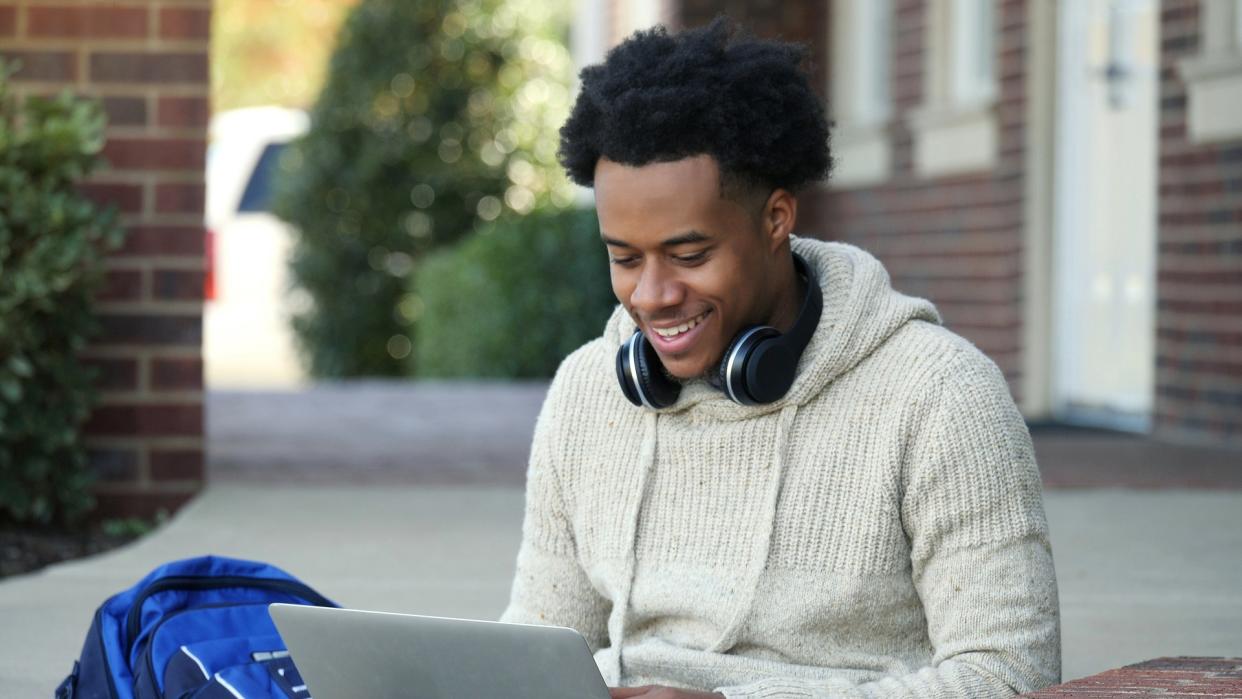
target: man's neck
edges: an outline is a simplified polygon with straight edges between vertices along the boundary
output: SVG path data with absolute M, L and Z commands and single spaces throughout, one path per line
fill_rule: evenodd
M 772 326 L 782 333 L 788 333 L 793 327 L 797 319 L 802 299 L 806 292 L 806 281 L 797 271 L 791 255 L 789 259 L 786 279 L 780 283 L 781 290 L 775 301 L 768 325 Z

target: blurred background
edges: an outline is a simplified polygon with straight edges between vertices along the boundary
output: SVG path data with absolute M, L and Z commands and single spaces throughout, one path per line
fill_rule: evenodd
M 557 127 L 569 106 L 574 74 L 636 28 L 694 26 L 726 12 L 751 32 L 804 42 L 836 126 L 832 145 L 837 164 L 833 180 L 804 196 L 801 233 L 859 244 L 882 258 L 900 290 L 935 300 L 950 327 L 974 341 L 1001 366 L 1028 418 L 1155 434 L 1173 441 L 1242 445 L 1238 76 L 1225 68 L 1238 56 L 1242 18 L 1235 1 L 1098 0 L 1079 4 L 946 0 L 943 2 L 763 3 L 649 1 L 462 5 L 430 23 L 388 22 L 368 36 L 358 8 L 356 33 L 339 32 L 356 3 L 216 3 L 212 55 L 212 122 L 207 167 L 207 225 L 210 232 L 204 354 L 208 387 L 289 387 L 316 378 L 399 375 L 547 377 L 568 348 L 593 335 L 608 298 L 545 329 L 573 340 L 546 354 L 546 362 L 519 366 L 486 355 L 487 332 L 510 333 L 495 342 L 507 346 L 534 318 L 467 320 L 437 292 L 467 284 L 463 269 L 487 269 L 477 244 L 473 261 L 461 239 L 487 223 L 589 203 L 589 192 L 572 195 L 552 157 Z M 335 180 L 329 162 L 343 142 L 403 154 L 398 175 L 376 168 L 357 177 L 398 190 L 391 202 L 367 201 Z M 444 70 L 492 51 L 504 56 L 505 71 L 465 76 L 468 84 L 445 85 Z M 306 230 L 294 255 L 297 224 L 335 238 L 341 227 L 384 228 L 348 252 Z M 314 112 L 318 127 L 280 168 L 277 153 L 304 136 Z M 359 44 L 394 43 L 361 67 Z M 448 331 L 457 359 L 425 347 Z M 272 212 L 271 191 L 285 185 L 289 210 Z M 476 165 L 482 179 L 442 179 Z M 335 264 L 321 280 L 316 260 L 331 254 Z M 329 181 L 311 182 L 310 168 L 327 168 Z
M 935 301 L 949 328 L 973 341 L 1000 366 L 1036 440 L 1062 576 L 1068 678 L 1160 651 L 1151 618 L 1176 650 L 1242 654 L 1239 598 L 1242 452 L 1242 0 L 116 0 L 0 0 L 3 115 L 1 178 L 13 193 L 0 237 L 0 518 L 22 556 L 37 531 L 103 521 L 140 534 L 208 487 L 501 485 L 518 503 L 534 416 L 560 359 L 599 332 L 614 304 L 589 192 L 570 186 L 556 162 L 557 131 L 573 102 L 576 74 L 636 29 L 697 27 L 724 13 L 755 35 L 802 42 L 832 120 L 833 178 L 800 196 L 799 234 L 860 245 L 883 260 L 898 290 Z M 457 612 L 491 613 L 504 581 L 497 586 Z M 1099 586 L 1100 568 L 1111 567 L 1117 587 Z M 1111 643 L 1114 655 L 1080 655 Z

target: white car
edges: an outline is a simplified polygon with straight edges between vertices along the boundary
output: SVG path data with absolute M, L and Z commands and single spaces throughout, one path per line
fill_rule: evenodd
M 206 210 L 208 274 L 204 318 L 205 380 L 210 388 L 291 388 L 307 381 L 297 357 L 289 321 L 291 306 L 287 266 L 294 230 L 268 211 L 271 182 L 281 147 L 306 132 L 310 121 L 305 112 L 277 107 L 260 107 L 226 111 L 211 118 L 206 179 Z

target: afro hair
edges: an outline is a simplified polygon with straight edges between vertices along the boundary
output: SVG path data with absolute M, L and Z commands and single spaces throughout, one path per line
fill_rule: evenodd
M 779 187 L 794 192 L 809 183 L 826 178 L 831 168 L 825 110 L 801 66 L 806 50 L 800 45 L 752 38 L 735 32 L 731 21 L 721 16 L 707 26 L 671 35 L 662 27 L 637 32 L 608 53 L 604 62 L 581 71 L 581 90 L 572 111 L 561 130 L 559 156 L 571 180 L 583 186 L 593 186 L 595 168 L 600 157 L 633 167 L 705 154 L 714 157 L 721 171 L 722 188 L 764 189 L 764 195 Z

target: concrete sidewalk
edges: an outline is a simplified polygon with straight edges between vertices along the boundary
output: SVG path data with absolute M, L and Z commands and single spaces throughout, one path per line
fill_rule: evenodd
M 472 384 L 350 385 L 290 394 L 210 394 L 208 402 L 213 485 L 159 531 L 123 549 L 0 583 L 0 697 L 48 696 L 76 659 L 93 610 L 106 596 L 130 585 L 154 566 L 171 559 L 209 553 L 267 560 L 291 571 L 343 605 L 361 608 L 494 619 L 505 605 L 519 538 L 522 508 L 521 478 L 535 415 L 545 386 Z M 1242 656 L 1242 489 L 1154 489 L 1179 473 L 1177 463 L 1142 467 L 1109 462 L 1107 483 L 1138 471 L 1140 489 L 1048 489 L 1045 499 L 1057 565 L 1063 621 L 1064 678 L 1069 679 L 1149 658 L 1176 655 Z M 1055 433 L 1042 443 L 1053 445 L 1045 474 L 1061 472 L 1070 485 L 1092 485 L 1090 477 L 1073 480 L 1074 438 L 1082 435 L 1092 445 L 1080 463 L 1093 463 L 1113 452 L 1130 458 L 1146 450 L 1123 438 L 1111 447 L 1104 436 Z M 1198 463 L 1194 485 L 1227 485 L 1237 464 L 1228 453 L 1176 451 L 1178 463 Z
M 515 488 L 272 487 L 229 484 L 213 486 L 157 532 L 129 546 L 96 557 L 54 566 L 41 572 L 0 582 L 0 697 L 48 697 L 76 660 L 95 608 L 109 595 L 129 586 L 155 566 L 165 561 L 208 553 L 268 561 L 296 575 L 339 604 L 357 608 L 488 619 L 495 619 L 504 608 L 520 534 L 523 492 Z

